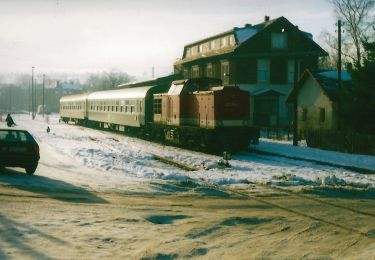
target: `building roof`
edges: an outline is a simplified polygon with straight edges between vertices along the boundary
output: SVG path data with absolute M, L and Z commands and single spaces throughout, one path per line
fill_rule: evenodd
M 251 92 L 252 97 L 253 96 L 261 96 L 263 95 L 270 94 L 278 96 L 284 96 L 284 94 L 278 91 L 271 89 L 267 88 L 264 88 Z
M 305 37 L 317 47 L 315 53 L 320 56 L 324 56 L 328 54 L 318 45 L 314 42 L 312 38 L 312 34 L 302 31 L 292 24 L 284 17 L 280 17 L 273 19 L 267 19 L 263 22 L 255 25 L 247 24 L 243 27 L 235 27 L 230 30 L 196 41 L 188 44 L 184 46 L 184 51 L 182 59 L 176 62 L 175 65 L 177 65 L 196 60 L 209 57 L 220 56 L 227 54 L 231 54 L 237 50 L 241 46 L 249 43 L 253 38 L 273 25 L 277 23 L 282 22 L 289 24 L 293 30 L 297 30 L 304 37 Z M 190 57 L 186 57 L 187 48 L 208 42 L 208 41 L 222 37 L 228 35 L 234 35 L 235 41 L 235 45 L 229 46 L 219 49 L 212 50 L 208 52 L 200 53 L 198 55 L 194 55 Z
M 69 82 L 64 81 L 64 82 L 58 85 L 57 88 L 60 88 L 64 90 L 82 90 L 82 87 L 79 86 L 74 84 L 75 83 Z
M 179 74 L 171 74 L 173 75 L 169 75 L 157 78 L 153 78 L 148 80 L 137 81 L 123 84 L 118 85 L 118 88 L 132 88 L 142 86 L 167 85 L 169 86 L 173 81 L 180 79 L 182 79 L 182 76 Z

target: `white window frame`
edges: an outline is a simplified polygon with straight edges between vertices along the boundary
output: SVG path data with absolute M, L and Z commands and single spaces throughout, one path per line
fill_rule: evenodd
M 295 71 L 295 60 L 288 60 L 287 69 L 287 82 L 290 83 L 294 83 Z
M 230 75 L 229 71 L 230 73 L 230 66 L 229 61 L 221 61 L 221 79 L 224 85 L 225 84 L 229 84 L 229 80 L 231 75 Z

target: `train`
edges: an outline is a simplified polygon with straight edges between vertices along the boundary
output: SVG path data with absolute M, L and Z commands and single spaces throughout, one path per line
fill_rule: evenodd
M 237 86 L 223 85 L 221 80 L 209 78 L 174 80 L 169 87 L 155 86 L 144 86 L 94 92 L 83 94 L 64 96 L 60 99 L 60 119 L 66 123 L 71 122 L 84 126 L 117 131 L 155 141 L 196 150 L 215 152 L 219 153 L 225 151 L 235 152 L 247 148 L 250 143 L 258 143 L 259 137 L 259 128 L 250 125 L 250 105 L 249 92 L 242 90 Z

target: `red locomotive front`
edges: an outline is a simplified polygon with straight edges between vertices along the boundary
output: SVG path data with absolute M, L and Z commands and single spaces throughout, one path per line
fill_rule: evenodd
M 192 79 L 173 82 L 171 87 L 168 93 L 154 95 L 154 128 L 159 130 L 158 136 L 164 136 L 165 140 L 176 144 L 186 146 L 197 149 L 205 148 L 210 150 L 219 152 L 223 150 L 237 150 L 242 148 L 246 148 L 250 141 L 256 142 L 259 137 L 259 130 L 249 126 L 249 92 L 241 90 L 238 86 L 222 86 L 220 80 L 204 78 L 199 79 Z

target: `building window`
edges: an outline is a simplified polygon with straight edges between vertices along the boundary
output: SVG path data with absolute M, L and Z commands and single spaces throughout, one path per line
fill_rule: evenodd
M 321 123 L 325 122 L 325 108 L 320 108 L 319 111 L 319 120 Z
M 272 33 L 271 35 L 272 43 L 271 45 L 273 49 L 286 49 L 287 47 L 287 34 L 285 33 Z
M 190 57 L 191 55 L 191 48 L 187 48 L 186 53 L 186 57 Z
M 162 112 L 162 99 L 154 99 L 154 104 L 153 111 L 154 109 L 154 114 L 161 114 Z
M 213 77 L 212 64 L 210 63 L 206 65 L 206 69 L 205 74 L 206 77 Z
M 219 38 L 218 37 L 215 41 L 215 48 L 218 49 L 222 47 L 221 44 L 221 39 Z
M 212 40 L 210 43 L 210 50 L 214 50 L 216 47 L 215 40 Z
M 229 74 L 229 62 L 227 61 L 221 63 L 221 77 L 223 84 L 229 84 L 229 79 L 230 75 Z
M 221 47 L 226 47 L 227 45 L 227 39 L 228 41 L 227 37 L 222 37 L 221 40 Z
M 307 119 L 307 108 L 302 108 L 301 122 L 302 121 L 306 121 Z
M 198 47 L 198 53 L 202 53 L 203 51 L 203 44 L 200 44 Z
M 269 75 L 270 61 L 267 59 L 259 59 L 258 62 L 258 69 L 257 71 L 258 83 L 265 83 L 269 82 Z
M 200 71 L 199 66 L 193 66 L 191 70 L 192 76 L 191 74 L 192 78 L 199 78 L 200 76 Z
M 288 68 L 287 73 L 288 73 L 287 77 L 288 83 L 294 83 L 295 71 L 295 60 L 288 60 Z
M 229 44 L 230 46 L 234 46 L 235 44 L 235 39 L 233 35 L 229 36 Z
M 195 46 L 191 47 L 191 56 L 196 55 L 198 52 L 198 46 Z
M 187 79 L 188 77 L 189 79 L 189 69 L 187 68 L 183 68 L 182 74 L 183 72 L 183 77 Z

